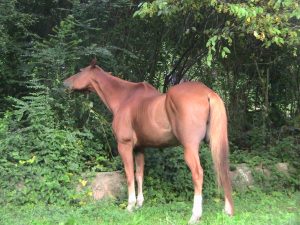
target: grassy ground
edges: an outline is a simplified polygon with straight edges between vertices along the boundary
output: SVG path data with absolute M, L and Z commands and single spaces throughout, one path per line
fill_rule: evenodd
M 53 205 L 47 206 L 17 206 L 10 205 L 0 208 L 0 224 L 5 224 L 9 225 L 18 224 L 23 225 L 27 224 L 38 225 L 44 225 L 53 224 L 66 225 L 119 224 L 135 225 L 136 224 L 149 225 L 162 224 L 160 225 L 177 224 L 186 224 L 191 214 L 191 202 L 176 202 L 168 204 L 147 205 L 147 202 L 143 208 L 138 210 L 133 213 L 128 213 L 116 204 L 105 202 L 98 202 L 96 203 L 90 203 L 82 207 L 58 206 Z M 300 193 L 286 194 L 275 192 L 267 195 L 260 192 L 253 192 L 245 194 L 238 194 L 234 196 L 235 204 L 235 216 L 231 218 L 222 213 L 223 202 L 217 199 L 212 199 L 204 201 L 204 209 L 202 220 L 200 224 L 211 225 L 233 224 L 244 225 L 296 225 L 300 224 Z

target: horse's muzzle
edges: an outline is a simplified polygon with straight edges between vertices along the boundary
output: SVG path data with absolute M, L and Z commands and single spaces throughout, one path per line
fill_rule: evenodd
M 72 92 L 73 88 L 72 87 L 72 83 L 70 81 L 66 80 L 63 82 L 63 86 L 62 89 L 66 92 Z
M 63 83 L 64 88 L 67 89 L 72 89 L 71 86 L 70 81 L 69 83 L 66 79 Z

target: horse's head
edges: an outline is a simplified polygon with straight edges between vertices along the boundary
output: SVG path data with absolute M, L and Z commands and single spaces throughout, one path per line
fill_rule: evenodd
M 65 87 L 69 90 L 70 90 L 87 91 L 85 90 L 91 91 L 94 89 L 93 88 L 91 84 L 92 78 L 94 75 L 97 68 L 96 64 L 96 60 L 94 59 L 89 66 L 86 67 L 82 69 L 76 74 L 71 76 L 65 80 L 64 81 L 63 83 Z

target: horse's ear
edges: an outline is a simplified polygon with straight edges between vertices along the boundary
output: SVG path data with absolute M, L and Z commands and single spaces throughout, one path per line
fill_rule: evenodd
M 95 57 L 91 62 L 90 64 L 91 68 L 95 68 L 97 63 L 97 61 Z

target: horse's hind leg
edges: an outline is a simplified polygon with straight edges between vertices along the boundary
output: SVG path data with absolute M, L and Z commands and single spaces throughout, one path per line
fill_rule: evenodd
M 144 201 L 143 192 L 143 186 L 144 168 L 144 150 L 139 148 L 135 154 L 136 171 L 136 175 L 135 173 L 138 188 L 137 201 L 137 207 L 141 207 L 142 206 Z
M 199 146 L 204 137 L 205 137 L 209 112 L 209 103 L 207 97 L 200 92 L 194 91 L 193 93 L 180 91 L 176 92 L 175 86 L 167 95 L 166 102 L 166 107 L 173 133 L 184 148 L 184 158 L 190 170 L 191 170 L 194 187 L 194 201 L 193 205 L 192 216 L 189 221 L 190 224 L 198 222 L 202 215 L 202 196 L 203 174 L 203 170 L 200 164 L 199 153 Z
M 188 166 L 192 174 L 192 178 L 194 186 L 194 200 L 193 204 L 192 215 L 189 221 L 189 225 L 195 223 L 199 221 L 202 215 L 202 196 L 203 176 L 203 170 L 200 164 L 198 144 L 193 146 L 184 146 L 184 156 L 186 163 Z
M 182 143 L 184 150 L 184 157 L 185 161 L 189 168 L 191 172 L 194 186 L 194 200 L 193 204 L 192 215 L 189 221 L 189 224 L 193 224 L 198 222 L 202 215 L 202 197 L 203 175 L 203 170 L 200 163 L 199 152 L 199 146 L 201 142 L 205 136 L 206 132 L 206 125 L 203 121 L 199 121 L 187 120 L 181 119 L 176 125 L 174 132 L 179 141 Z
M 175 134 L 178 139 L 182 144 L 184 149 L 184 155 L 185 161 L 189 168 L 192 174 L 192 178 L 194 186 L 194 200 L 193 204 L 192 215 L 189 221 L 189 224 L 193 224 L 198 222 L 202 215 L 202 197 L 203 175 L 203 170 L 200 163 L 199 152 L 199 146 L 201 142 L 205 136 L 206 132 L 206 124 L 202 121 L 184 120 L 180 120 L 181 123 L 177 123 L 176 126 Z

